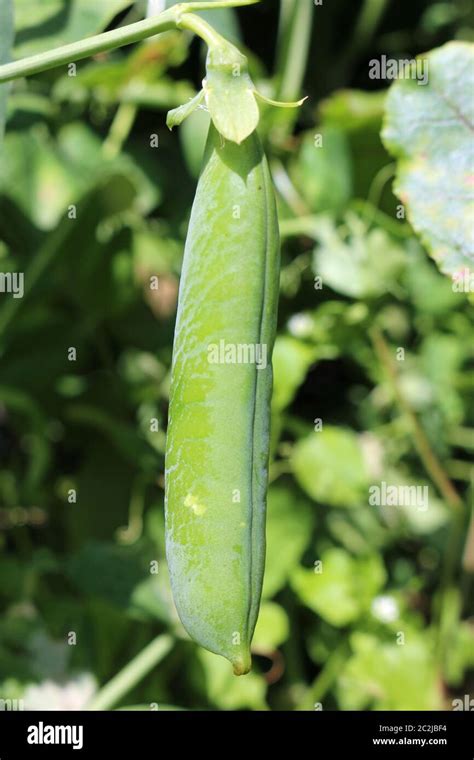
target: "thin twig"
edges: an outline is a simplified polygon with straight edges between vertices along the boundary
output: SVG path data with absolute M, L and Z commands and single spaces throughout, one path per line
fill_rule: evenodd
M 96 54 L 108 51 L 143 40 L 169 30 L 179 28 L 186 28 L 202 36 L 209 45 L 223 39 L 215 30 L 200 17 L 192 15 L 192 11 L 253 5 L 261 0 L 218 0 L 217 2 L 187 3 L 180 3 L 170 8 L 157 16 L 153 16 L 144 20 L 97 35 L 11 63 L 0 66 L 0 83 L 33 74 L 81 60 Z
M 171 636 L 164 634 L 157 637 L 132 660 L 95 695 L 85 709 L 93 711 L 108 710 L 113 707 L 127 694 L 166 656 L 173 646 L 173 640 Z
M 432 448 L 429 440 L 415 413 L 406 399 L 400 388 L 397 372 L 388 346 L 379 327 L 373 327 L 370 331 L 370 336 L 377 355 L 388 376 L 394 394 L 400 407 L 410 422 L 414 437 L 415 446 L 427 472 L 450 508 L 458 515 L 463 512 L 463 502 L 457 491 Z

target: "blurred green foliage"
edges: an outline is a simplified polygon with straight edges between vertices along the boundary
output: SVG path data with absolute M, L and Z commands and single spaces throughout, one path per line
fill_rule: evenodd
M 83 707 L 94 691 L 111 678 L 160 633 L 170 632 L 176 642 L 171 652 L 115 706 L 172 709 L 451 709 L 453 697 L 473 693 L 474 635 L 472 616 L 473 535 L 461 563 L 472 500 L 474 433 L 474 339 L 472 303 L 440 274 L 405 220 L 396 218 L 398 201 L 390 190 L 395 168 L 380 139 L 386 83 L 368 80 L 368 61 L 382 52 L 400 58 L 470 34 L 464 2 L 360 3 L 338 0 L 316 7 L 304 91 L 309 97 L 298 118 L 264 108 L 262 131 L 277 187 L 282 231 L 281 301 L 277 339 L 264 599 L 254 641 L 254 671 L 236 679 L 226 661 L 198 648 L 186 637 L 172 604 L 164 555 L 163 472 L 172 339 L 183 244 L 209 117 L 200 110 L 173 135 L 165 127 L 166 112 L 195 94 L 203 77 L 202 48 L 185 34 L 169 33 L 144 44 L 78 64 L 76 77 L 58 69 L 13 85 L 0 173 L 0 269 L 25 273 L 25 298 L 0 295 L 0 698 L 24 698 L 27 705 Z M 18 0 L 16 55 L 23 56 L 139 17 L 145 4 L 49 1 L 37 6 Z M 274 95 L 282 79 L 300 89 L 285 69 L 289 29 L 280 27 L 277 57 L 278 3 L 266 3 L 220 16 L 228 32 L 251 49 L 252 74 L 262 90 Z M 431 449 L 463 498 L 464 514 L 457 522 L 443 493 L 438 492 L 417 451 L 410 415 L 399 405 L 399 393 L 419 420 Z M 429 487 L 429 509 L 369 505 L 369 487 L 383 483 Z M 374 325 L 384 335 L 391 355 L 404 348 L 394 384 L 370 337 Z

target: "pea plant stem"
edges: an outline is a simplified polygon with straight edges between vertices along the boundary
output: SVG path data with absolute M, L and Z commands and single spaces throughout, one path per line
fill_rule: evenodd
M 278 160 L 274 160 L 271 165 L 274 184 L 278 193 L 288 205 L 296 217 L 304 217 L 310 215 L 310 210 L 305 201 L 300 195 L 296 189 L 289 176 L 287 171 L 282 162 Z
M 279 81 L 277 99 L 284 101 L 294 101 L 300 96 L 308 58 L 308 51 L 311 39 L 312 25 L 314 6 L 312 2 L 301 2 L 301 0 L 282 0 L 279 37 L 278 65 Z
M 179 28 L 190 30 L 203 39 L 209 47 L 217 46 L 223 43 L 228 45 L 221 35 L 216 32 L 211 25 L 198 16 L 184 13 L 179 22 Z
M 254 4 L 260 0 L 222 0 L 218 2 L 180 3 L 160 14 L 132 24 L 97 35 L 11 63 L 0 66 L 0 84 L 17 78 L 34 74 L 84 59 L 88 57 L 134 43 L 166 31 L 178 28 L 186 28 L 203 37 L 208 44 L 224 41 L 211 26 L 198 16 L 194 16 L 191 12 L 211 9 L 244 6 Z
M 351 42 L 346 49 L 339 62 L 339 75 L 342 81 L 360 55 L 366 50 L 372 39 L 389 5 L 389 0 L 364 0 L 362 5 L 354 27 L 354 33 Z
M 171 636 L 164 634 L 156 638 L 147 646 L 99 691 L 88 704 L 86 709 L 92 711 L 98 711 L 111 709 L 128 693 L 159 663 L 160 663 L 172 648 L 173 640 Z
M 426 470 L 429 475 L 453 513 L 460 514 L 463 510 L 463 503 L 453 484 L 446 473 L 441 463 L 432 448 L 428 438 L 416 415 L 405 398 L 400 388 L 397 374 L 389 348 L 380 329 L 374 326 L 370 333 L 371 339 L 376 353 L 387 374 L 395 396 L 400 407 L 410 422 L 414 437 L 415 445 Z
M 225 8 L 240 7 L 258 4 L 261 0 L 209 0 L 206 2 L 200 2 L 180 3 L 182 12 L 190 12 L 209 10 L 213 10 L 221 8 Z
M 409 225 L 396 222 L 386 214 L 373 206 L 370 202 L 360 199 L 354 199 L 350 204 L 351 209 L 361 214 L 364 218 L 369 228 L 374 222 L 378 222 L 380 226 L 385 227 L 389 230 L 391 234 L 404 239 L 412 235 Z M 282 238 L 286 238 L 304 236 L 317 241 L 318 237 L 318 230 L 325 217 L 323 213 L 319 215 L 309 215 L 297 216 L 293 218 L 283 219 L 280 222 L 280 233 Z M 471 441 L 470 447 L 474 447 Z M 465 440 L 467 440 L 467 434 Z
M 0 83 L 20 77 L 37 73 L 86 58 L 90 56 L 136 42 L 156 34 L 172 29 L 176 27 L 176 14 L 172 13 L 170 9 L 159 16 L 107 32 L 49 51 L 0 67 Z
M 318 216 L 314 215 L 308 216 L 299 216 L 294 218 L 284 219 L 280 220 L 280 234 L 283 239 L 303 236 L 312 239 L 316 239 L 319 220 Z
M 343 642 L 343 644 L 336 648 L 328 658 L 320 672 L 306 693 L 296 709 L 299 710 L 315 710 L 334 683 L 342 670 L 349 656 L 350 652 L 347 642 Z
M 129 135 L 134 123 L 138 110 L 135 104 L 127 102 L 122 102 L 118 108 L 112 123 L 108 136 L 103 145 L 103 153 L 105 157 L 110 159 L 116 157 L 120 152 Z
M 386 11 L 390 0 L 364 0 L 355 28 L 353 40 L 353 47 L 351 50 L 352 56 L 357 55 L 359 51 L 364 49 L 370 42 Z

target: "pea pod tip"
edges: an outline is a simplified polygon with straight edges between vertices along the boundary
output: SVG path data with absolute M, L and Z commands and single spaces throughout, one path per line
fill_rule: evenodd
M 239 676 L 248 674 L 252 667 L 252 658 L 249 646 L 242 646 L 228 658 L 232 664 L 234 675 Z

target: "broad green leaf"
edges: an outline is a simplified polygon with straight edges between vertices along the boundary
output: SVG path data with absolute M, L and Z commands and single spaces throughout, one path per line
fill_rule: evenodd
M 283 643 L 287 640 L 289 633 L 289 622 L 288 617 L 284 609 L 280 606 L 272 602 L 264 602 L 261 607 L 252 643 L 252 647 L 263 652 L 271 652 L 275 650 Z
M 286 583 L 291 571 L 300 559 L 311 538 L 311 534 L 314 524 L 314 516 L 310 506 L 306 500 L 289 488 L 280 486 L 272 486 L 269 490 L 267 501 L 267 551 L 263 590 L 263 597 L 272 598 Z
M 74 485 L 81 496 L 82 510 L 66 510 L 65 518 L 69 543 L 71 550 L 82 546 L 93 538 L 106 543 L 117 530 L 128 524 L 130 517 L 130 501 L 137 469 L 117 456 L 117 452 L 107 440 L 91 434 L 89 428 L 79 429 L 68 424 L 69 430 L 75 429 L 76 439 L 85 452 L 75 476 Z M 112 389 L 112 381 L 108 379 L 109 393 Z M 118 606 L 117 610 L 122 611 L 123 607 Z
M 115 605 L 121 607 L 125 607 L 129 604 L 135 588 L 148 577 L 148 570 L 140 552 L 136 548 L 122 547 L 95 541 L 86 544 L 79 552 L 70 559 L 67 570 L 69 576 L 75 584 L 83 593 L 90 594 L 104 598 Z
M 372 555 L 365 557 L 353 558 L 345 550 L 335 548 L 325 551 L 319 560 L 321 564 L 312 569 L 298 568 L 292 573 L 291 582 L 294 591 L 305 605 L 333 626 L 342 627 L 358 619 L 368 611 L 372 600 L 384 585 L 386 578 L 385 570 L 379 555 Z
M 15 42 L 15 58 L 21 58 L 80 40 L 85 37 L 101 32 L 107 27 L 117 14 L 132 5 L 133 0 L 63 0 L 37 0 L 33 3 L 28 0 L 15 0 L 15 26 L 17 32 Z
M 305 135 L 296 158 L 293 162 L 290 174 L 296 186 L 314 212 L 318 212 L 332 210 L 339 211 L 348 203 L 352 189 L 352 164 L 348 141 L 343 131 L 338 128 L 330 127 L 318 130 L 317 135 L 313 130 Z
M 128 609 L 131 616 L 136 617 L 141 620 L 150 620 L 154 621 L 158 620 L 167 623 L 180 624 L 173 600 L 167 567 L 165 562 L 161 562 L 158 574 L 150 577 L 138 584 L 134 590 L 131 598 L 131 602 Z
M 69 576 L 82 593 L 104 599 L 115 606 L 126 610 L 128 614 L 141 620 L 157 620 L 168 622 L 176 618 L 165 561 L 159 562 L 157 575 L 150 574 L 150 561 L 154 559 L 149 547 L 145 549 L 141 546 L 128 547 L 94 541 L 86 544 L 69 562 L 68 571 Z
M 425 87 L 412 78 L 400 79 L 391 86 L 387 101 L 383 139 L 388 149 L 397 159 L 398 165 L 395 192 L 406 207 L 409 220 L 443 273 L 459 277 L 464 269 L 472 269 L 474 264 L 473 226 L 474 204 L 474 135 L 474 45 L 462 42 L 452 42 L 429 53 L 426 57 L 429 68 L 429 81 Z
M 328 426 L 324 426 L 322 430 L 298 441 L 294 447 L 291 459 L 291 465 L 293 473 L 300 486 L 318 503 L 341 507 L 353 507 L 368 498 L 368 476 L 362 450 L 356 435 L 350 430 Z
M 67 125 L 59 131 L 56 142 L 41 130 L 10 132 L 5 139 L 5 155 L 2 162 L 2 172 L 0 176 L 0 191 L 16 202 L 24 213 L 28 215 L 40 229 L 47 230 L 53 228 L 66 213 L 70 204 L 78 203 L 82 195 L 103 176 L 116 171 L 122 172 L 141 191 L 136 203 L 144 214 L 157 203 L 160 197 L 158 188 L 149 180 L 144 172 L 130 156 L 122 154 L 111 160 L 103 158 L 101 140 L 87 127 L 79 122 Z M 23 181 L 28 175 L 28 182 Z
M 398 279 L 406 261 L 406 253 L 380 226 L 368 230 L 366 223 L 352 212 L 347 212 L 344 225 L 338 227 L 328 216 L 321 219 L 316 232 L 319 244 L 314 253 L 314 272 L 335 291 L 354 298 L 376 298 L 397 287 Z
M 17 129 L 22 127 L 24 123 L 32 125 L 41 121 L 57 118 L 60 114 L 57 105 L 50 96 L 47 96 L 23 89 L 17 89 L 10 92 L 8 100 L 8 108 L 7 113 L 8 119 L 11 123 L 11 129 Z
M 348 132 L 355 130 L 365 129 L 374 124 L 379 125 L 382 121 L 386 96 L 386 92 L 368 92 L 355 90 L 339 90 L 321 103 L 320 110 L 324 123 Z
M 315 130 L 315 134 L 325 129 L 336 129 L 345 133 L 349 146 L 352 166 L 351 171 L 353 199 L 369 198 L 373 191 L 374 179 L 387 165 L 387 154 L 380 137 L 386 95 L 386 91 L 376 92 L 367 92 L 356 90 L 337 90 L 319 105 L 318 114 L 322 127 Z M 393 216 L 395 211 L 392 200 L 387 208 L 382 204 L 381 208 Z
M 13 43 L 14 35 L 13 0 L 2 0 L 0 4 L 0 65 L 8 62 L 11 58 L 11 50 Z M 4 85 L 0 85 L 0 150 L 2 145 L 6 116 L 6 105 L 9 88 L 8 84 Z
M 116 221 L 121 214 L 132 208 L 136 199 L 136 189 L 124 174 L 111 172 L 106 174 L 82 197 L 74 208 L 74 215 L 64 214 L 56 230 L 43 238 L 40 245 L 32 251 L 26 261 L 25 282 L 29 284 L 25 291 L 25 298 L 4 300 L 0 306 L 0 331 L 8 328 L 8 338 L 10 342 L 26 326 L 29 331 L 29 351 L 25 351 L 21 342 L 16 350 L 12 349 L 8 362 L 3 369 L 4 384 L 12 384 L 29 391 L 36 397 L 41 388 L 51 390 L 55 385 L 51 378 L 59 378 L 64 371 L 64 345 L 66 340 L 84 341 L 84 326 L 78 321 L 66 324 L 63 318 L 54 312 L 45 315 L 42 310 L 45 287 L 57 287 L 57 277 L 61 268 L 64 272 L 61 290 L 73 293 L 75 283 L 71 276 L 71 261 L 79 265 L 86 252 L 90 261 L 95 252 L 100 251 L 101 246 L 97 236 L 97 227 L 107 221 Z M 37 371 L 32 375 L 28 369 L 34 365 Z M 44 330 L 40 342 L 35 336 Z M 24 301 L 28 300 L 28 309 L 24 309 Z M 37 308 L 41 315 L 38 325 L 38 315 Z M 91 323 L 89 331 L 95 326 Z
M 414 245 L 409 257 L 405 278 L 405 284 L 409 291 L 410 300 L 421 314 L 438 315 L 451 312 L 459 302 L 459 296 L 453 289 L 452 284 L 448 279 L 442 276 L 431 260 L 427 258 L 425 253 L 420 245 Z
M 23 212 L 27 214 L 40 229 L 49 229 L 55 226 L 70 204 L 76 199 L 79 188 L 78 178 L 68 172 L 65 164 L 60 158 L 53 143 L 46 138 L 43 133 L 34 132 L 13 132 L 6 135 L 5 142 L 5 153 L 2 163 L 2 170 L 0 182 L 0 190 L 17 203 Z M 23 181 L 28 176 L 28 182 Z
M 375 636 L 359 633 L 353 635 L 351 642 L 354 653 L 348 662 L 338 682 L 338 699 L 342 710 L 443 710 L 441 682 L 431 648 L 430 638 L 426 632 L 420 634 L 408 630 L 405 632 L 406 640 L 402 643 L 382 643 Z

